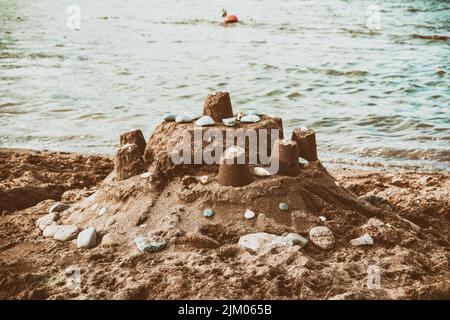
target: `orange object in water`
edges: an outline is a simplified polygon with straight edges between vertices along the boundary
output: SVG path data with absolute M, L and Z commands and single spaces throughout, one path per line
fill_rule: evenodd
M 238 17 L 235 15 L 228 15 L 226 10 L 224 8 L 222 11 L 222 15 L 224 23 L 225 24 L 231 23 L 235 23 L 239 22 Z
M 224 23 L 235 23 L 239 22 L 238 17 L 235 15 L 228 15 L 226 16 L 225 16 L 223 20 L 224 20 Z

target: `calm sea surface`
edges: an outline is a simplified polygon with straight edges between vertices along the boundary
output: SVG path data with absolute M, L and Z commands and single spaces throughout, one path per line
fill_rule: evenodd
M 281 116 L 289 133 L 296 125 L 316 129 L 320 157 L 327 162 L 350 164 L 381 163 L 448 169 L 450 156 L 450 1 L 349 1 L 251 0 L 226 2 L 228 11 L 239 16 L 243 22 L 233 27 L 221 26 L 221 11 L 225 2 L 212 0 L 180 1 L 143 1 L 89 0 L 51 1 L 0 0 L 0 146 L 111 154 L 117 146 L 119 131 L 140 127 L 148 137 L 167 111 L 200 114 L 204 98 L 212 91 L 226 90 L 231 93 L 234 110 L 257 110 Z M 72 30 L 67 27 L 69 5 L 78 5 L 81 10 L 81 30 Z M 373 4 L 378 6 L 380 17 L 379 29 L 368 28 L 367 21 L 377 21 L 376 8 L 368 9 Z

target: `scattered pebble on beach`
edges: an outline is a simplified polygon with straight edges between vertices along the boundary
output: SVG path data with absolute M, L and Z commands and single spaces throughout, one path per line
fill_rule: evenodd
M 259 116 L 257 115 L 246 115 L 240 118 L 240 120 L 241 122 L 246 123 L 256 123 L 260 121 L 261 120 Z
M 167 241 L 164 239 L 160 237 L 153 237 L 149 236 L 151 237 L 139 237 L 135 238 L 134 242 L 140 252 L 154 252 L 162 250 L 167 245 Z
M 78 228 L 76 226 L 70 225 L 61 225 L 63 226 L 58 226 L 55 233 L 54 234 L 53 239 L 64 242 L 65 241 L 71 240 L 75 238 L 78 232 Z
M 313 228 L 309 231 L 310 240 L 318 247 L 322 249 L 327 250 L 331 249 L 334 245 L 335 244 L 335 240 L 334 236 L 332 232 L 329 228 L 322 226 L 318 226 Z
M 247 209 L 244 214 L 245 219 L 251 219 L 255 217 L 255 212 L 252 211 Z
M 94 211 L 97 209 L 98 205 L 99 204 L 94 203 L 96 204 L 94 204 L 91 206 L 91 210 Z
M 283 202 L 279 203 L 279 209 L 282 211 L 288 211 L 289 209 L 289 205 L 286 203 Z
M 104 235 L 101 241 L 101 246 L 104 247 L 112 247 L 119 246 L 121 243 L 122 245 L 122 239 L 119 234 L 113 233 L 108 233 Z
M 105 226 L 110 226 L 114 224 L 116 221 L 113 217 L 112 217 L 108 219 L 105 224 L 107 225 Z
M 364 234 L 364 235 L 358 238 L 352 239 L 350 242 L 350 244 L 354 246 L 358 246 L 373 245 L 374 243 L 373 238 L 369 235 L 368 234 Z
M 202 175 L 199 179 L 199 181 L 203 184 L 208 184 L 210 181 L 209 176 L 205 175 L 203 177 Z
M 170 114 L 166 114 L 164 117 L 164 121 L 169 122 L 175 121 L 176 117 L 176 115 L 174 114 L 168 113 Z
M 78 248 L 86 248 L 88 249 L 93 247 L 96 245 L 97 237 L 97 232 L 95 227 L 89 227 L 79 233 L 77 239 L 76 244 Z
M 151 173 L 149 172 L 145 172 L 139 176 L 141 177 L 139 178 L 145 179 L 149 178 L 151 175 Z
M 102 207 L 99 211 L 98 216 L 103 216 L 106 212 L 107 211 L 106 207 Z
M 289 247 L 291 247 L 295 245 L 299 245 L 300 247 L 304 247 L 308 242 L 308 240 L 302 236 L 298 234 L 294 233 L 290 233 L 285 237 L 288 248 Z
M 324 216 L 319 216 L 319 219 L 323 222 L 324 222 L 328 219 Z
M 58 220 L 59 214 L 55 212 L 52 212 L 36 220 L 36 226 L 42 231 L 49 226 L 52 225 L 56 224 L 55 220 L 56 222 L 57 218 Z
M 190 116 L 182 114 L 183 115 L 177 115 L 175 119 L 176 122 L 179 123 L 188 123 L 193 121 L 193 118 Z
M 208 208 L 204 210 L 203 215 L 208 218 L 212 217 L 216 214 L 215 213 L 212 209 Z
M 228 118 L 222 119 L 223 124 L 226 126 L 230 127 L 234 127 L 236 124 L 236 117 L 231 117 L 233 118 Z
M 286 240 L 284 237 L 264 232 L 259 232 L 257 233 L 253 233 L 245 235 L 239 238 L 238 245 L 244 248 L 253 253 L 261 252 L 265 252 L 277 247 L 284 247 L 287 245 Z
M 211 126 L 215 125 L 214 119 L 209 116 L 202 116 L 197 120 L 195 121 L 195 125 L 200 126 Z

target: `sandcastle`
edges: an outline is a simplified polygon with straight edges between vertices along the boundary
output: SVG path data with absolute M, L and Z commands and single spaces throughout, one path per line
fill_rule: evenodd
M 291 139 L 286 139 L 281 118 L 252 112 L 234 114 L 229 93 L 217 91 L 206 98 L 201 116 L 195 116 L 167 114 L 145 143 L 141 129 L 120 134 L 120 145 L 115 156 L 115 169 L 97 188 L 95 193 L 79 201 L 61 214 L 53 211 L 35 223 L 43 232 L 44 237 L 52 237 L 60 242 L 78 238 L 76 244 L 81 248 L 91 248 L 99 245 L 107 247 L 132 243 L 138 250 L 148 252 L 159 251 L 169 245 L 190 245 L 196 248 L 208 248 L 217 247 L 225 243 L 236 243 L 242 238 L 240 245 L 253 250 L 254 241 L 267 241 L 282 245 L 298 243 L 304 246 L 308 236 L 320 248 L 332 249 L 334 242 L 334 236 L 322 237 L 328 231 L 323 224 L 337 224 L 336 230 L 347 230 L 340 227 L 345 224 L 345 215 L 334 215 L 334 212 L 351 212 L 356 215 L 373 216 L 376 209 L 366 202 L 360 200 L 339 186 L 318 160 L 314 130 L 303 128 L 294 129 Z M 318 243 L 326 238 L 328 243 Z
M 184 116 L 166 115 L 165 122 L 158 127 L 153 136 L 163 131 L 165 138 L 155 142 L 151 136 L 149 142 L 144 148 L 143 141 L 143 135 L 140 129 L 121 134 L 120 141 L 121 147 L 117 152 L 115 162 L 116 180 L 123 180 L 140 173 L 155 163 L 163 172 L 168 177 L 176 171 L 181 171 L 176 162 L 171 164 L 168 156 L 176 147 L 175 130 L 182 129 L 186 131 L 189 136 L 189 153 L 190 165 L 217 165 L 217 179 L 223 186 L 243 186 L 252 183 L 251 165 L 258 167 L 262 157 L 268 157 L 270 163 L 278 162 L 277 170 L 269 173 L 290 176 L 297 176 L 300 170 L 299 157 L 311 162 L 318 160 L 316 151 L 315 132 L 309 129 L 295 128 L 291 140 L 284 139 L 283 127 L 281 118 L 255 113 L 233 113 L 229 92 L 216 92 L 207 96 L 204 103 L 202 116 L 194 118 Z M 213 142 L 201 140 L 196 152 L 193 144 L 195 131 L 203 133 L 213 127 L 218 134 L 223 136 L 222 142 L 220 160 L 213 163 L 195 160 L 195 154 L 204 150 Z M 236 135 L 243 134 L 243 145 L 237 145 L 236 141 L 231 141 L 231 147 L 225 144 L 231 140 L 225 136 L 231 132 Z M 251 154 L 250 143 L 258 145 L 258 149 Z M 238 156 L 245 156 L 245 163 L 238 163 Z M 261 140 L 265 139 L 266 145 L 263 151 L 261 147 Z M 268 132 L 271 130 L 277 130 L 276 138 Z M 182 164 L 183 170 L 187 170 L 186 161 Z M 267 135 L 260 136 L 263 130 L 267 130 Z M 244 149 L 238 152 L 236 148 Z M 253 163 L 249 161 L 253 156 Z

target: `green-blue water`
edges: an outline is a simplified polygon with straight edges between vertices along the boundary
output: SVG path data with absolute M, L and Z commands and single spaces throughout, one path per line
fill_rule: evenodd
M 111 153 L 117 144 L 119 131 L 140 127 L 149 136 L 166 111 L 201 113 L 204 98 L 210 91 L 225 90 L 230 92 L 235 110 L 258 110 L 283 117 L 288 133 L 294 126 L 308 126 L 317 131 L 320 158 L 329 162 L 380 162 L 448 169 L 450 157 L 449 139 L 450 71 L 450 35 L 450 1 L 301 1 L 297 0 L 277 1 L 226 1 L 228 12 L 238 15 L 243 23 L 227 28 L 221 25 L 221 12 L 224 2 L 215 0 L 179 1 L 105 1 L 0 0 L 0 146 L 100 153 Z M 77 4 L 81 10 L 81 30 L 72 30 L 67 27 L 67 6 Z M 374 3 L 380 7 L 380 30 L 367 28 L 367 8 Z M 445 36 L 438 39 L 426 39 L 434 35 Z

